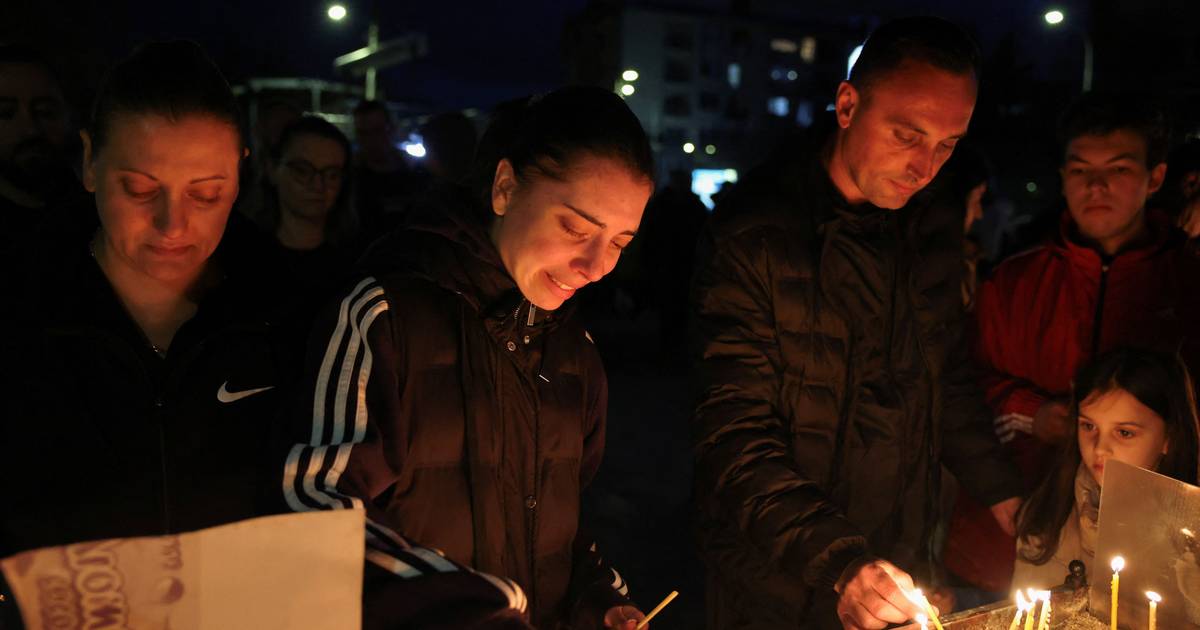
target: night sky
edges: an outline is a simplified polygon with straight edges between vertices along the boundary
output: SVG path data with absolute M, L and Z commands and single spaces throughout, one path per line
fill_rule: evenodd
M 380 75 L 389 99 L 426 103 L 436 108 L 461 108 L 478 106 L 553 87 L 566 75 L 559 52 L 561 27 L 567 16 L 583 7 L 585 0 L 542 0 L 535 2 L 380 2 L 381 41 L 411 30 L 423 31 L 428 37 L 430 55 L 423 60 L 390 68 Z M 111 53 L 118 56 L 141 40 L 184 36 L 202 42 L 234 81 L 249 76 L 305 76 L 336 79 L 331 62 L 337 56 L 365 45 L 370 3 L 361 0 L 342 2 L 348 9 L 347 19 L 334 23 L 325 15 L 330 2 L 307 0 L 246 3 L 228 0 L 167 6 L 160 2 L 141 0 L 127 3 L 126 16 L 131 27 L 124 35 L 111 38 Z
M 147 0 L 108 2 L 66 0 L 9 0 L 11 20 L 0 26 L 0 37 L 28 39 L 30 33 L 44 32 L 43 40 L 79 50 L 77 55 L 98 66 L 124 56 L 139 42 L 154 39 L 187 38 L 201 42 L 234 82 L 253 76 L 301 76 L 336 79 L 331 62 L 337 56 L 364 45 L 371 6 L 369 0 L 348 0 L 348 17 L 338 24 L 326 18 L 327 1 L 304 0 L 251 2 L 232 0 L 169 3 Z M 390 100 L 403 100 L 435 109 L 486 107 L 499 101 L 553 87 L 566 77 L 560 49 L 563 22 L 586 4 L 587 0 L 525 0 L 505 2 L 379 2 L 381 38 L 385 40 L 413 29 L 428 35 L 430 54 L 426 59 L 385 70 L 380 78 Z M 949 0 L 806 0 L 802 3 L 762 0 L 748 3 L 753 11 L 768 11 L 776 5 L 823 19 L 860 19 L 864 24 L 895 16 L 923 13 L 940 15 L 956 21 L 975 33 L 987 53 L 1006 35 L 1015 35 L 1021 56 L 1043 78 L 1078 72 L 1080 37 L 1067 29 L 1049 30 L 1040 17 L 1050 6 L 1064 8 L 1072 25 L 1085 21 L 1087 1 L 1008 0 L 996 3 Z M 692 10 L 726 11 L 738 3 L 727 0 L 664 1 L 653 4 Z

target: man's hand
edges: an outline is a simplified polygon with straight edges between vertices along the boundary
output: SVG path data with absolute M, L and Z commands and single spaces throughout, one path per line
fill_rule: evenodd
M 990 507 L 991 512 L 1002 530 L 1009 536 L 1015 536 L 1015 517 L 1021 505 L 1021 499 L 1017 497 L 1012 497 Z
M 838 616 L 845 628 L 853 630 L 877 630 L 885 628 L 890 624 L 899 624 L 910 620 L 923 611 L 922 607 L 910 600 L 906 594 L 914 590 L 913 582 L 910 576 L 890 563 L 882 560 L 876 560 L 862 566 L 838 591 L 840 596 L 837 608 Z
M 1056 401 L 1048 401 L 1039 408 L 1034 417 L 1033 424 L 1033 435 L 1045 444 L 1060 444 L 1066 441 L 1074 427 L 1070 417 L 1070 410 L 1066 404 Z
M 604 624 L 605 628 L 611 628 L 621 630 L 635 630 L 638 624 L 644 619 L 645 615 L 634 606 L 623 605 L 610 608 L 606 613 L 604 617 Z

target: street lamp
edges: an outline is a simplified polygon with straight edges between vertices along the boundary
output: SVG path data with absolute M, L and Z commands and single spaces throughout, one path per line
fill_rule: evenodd
M 622 74 L 622 78 L 624 81 L 631 82 L 635 81 L 639 78 L 639 74 L 636 70 L 632 69 L 626 69 Z
M 327 12 L 327 16 L 334 21 L 342 21 L 347 15 L 347 10 L 345 6 L 341 4 L 333 4 L 328 7 Z
M 1084 60 L 1081 91 L 1086 93 L 1091 91 L 1093 74 L 1093 46 L 1089 33 L 1083 28 L 1074 27 L 1080 34 L 1083 40 L 1084 48 Z M 1048 25 L 1053 28 L 1057 27 L 1064 23 L 1065 19 L 1065 15 L 1062 10 L 1055 9 L 1047 11 L 1042 17 Z

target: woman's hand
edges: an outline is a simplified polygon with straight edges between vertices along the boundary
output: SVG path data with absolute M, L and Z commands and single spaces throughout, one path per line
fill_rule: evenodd
M 626 605 L 611 607 L 604 616 L 604 627 L 621 630 L 635 630 L 640 622 L 644 619 L 645 615 L 634 606 Z

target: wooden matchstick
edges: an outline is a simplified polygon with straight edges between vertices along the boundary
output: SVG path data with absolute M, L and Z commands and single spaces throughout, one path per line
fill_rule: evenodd
M 637 627 L 637 630 L 641 630 L 646 627 L 650 620 L 658 614 L 663 609 L 675 598 L 679 595 L 677 591 L 673 591 L 663 600 L 645 617 Z

